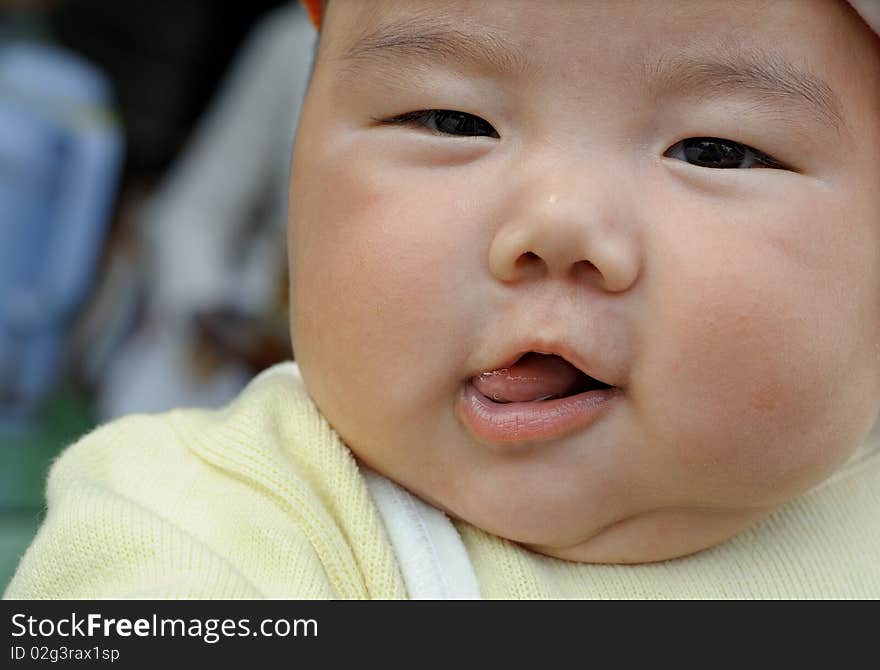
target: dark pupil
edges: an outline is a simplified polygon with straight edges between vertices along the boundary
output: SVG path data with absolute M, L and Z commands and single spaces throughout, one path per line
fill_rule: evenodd
M 734 143 L 708 138 L 691 138 L 683 142 L 684 152 L 689 161 L 704 167 L 735 168 L 740 165 L 745 156 L 744 148 Z
M 461 112 L 447 111 L 440 111 L 436 113 L 435 122 L 438 130 L 445 133 L 465 135 L 489 135 L 491 131 L 486 122 L 475 116 Z

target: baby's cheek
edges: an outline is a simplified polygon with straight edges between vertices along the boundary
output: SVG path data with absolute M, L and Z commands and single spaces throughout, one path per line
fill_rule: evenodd
M 761 291 L 752 291 L 742 277 L 732 277 L 730 282 L 702 283 L 704 290 L 678 302 L 677 310 L 664 312 L 659 322 L 646 368 L 634 391 L 645 409 L 646 427 L 662 457 L 692 490 L 702 487 L 705 493 L 734 500 L 743 494 L 767 500 L 799 488 L 838 462 L 839 448 L 832 444 L 853 439 L 853 413 L 846 407 L 863 403 L 845 370 L 848 360 L 820 334 L 822 305 L 805 310 L 797 294 L 782 287 L 761 286 Z
M 334 196 L 316 203 L 315 227 L 302 232 L 306 239 L 299 269 L 298 310 L 311 320 L 310 346 L 322 357 L 322 369 L 346 370 L 339 384 L 357 392 L 337 391 L 337 395 L 352 395 L 350 402 L 365 405 L 358 410 L 377 419 L 394 414 L 398 423 L 409 407 L 423 409 L 430 397 L 442 391 L 443 380 L 449 378 L 449 355 L 466 345 L 461 315 L 467 313 L 469 301 L 460 260 L 465 250 L 453 232 L 460 229 L 442 207 L 426 207 L 426 198 L 414 189 L 393 188 L 381 174 L 345 169 L 333 174 Z

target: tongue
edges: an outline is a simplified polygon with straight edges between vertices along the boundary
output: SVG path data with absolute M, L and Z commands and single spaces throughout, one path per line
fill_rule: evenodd
M 473 378 L 473 384 L 478 391 L 487 397 L 498 402 L 521 402 L 542 400 L 554 396 L 565 396 L 574 388 L 582 374 L 579 370 L 558 356 L 533 353 L 528 353 L 510 367 L 482 373 Z

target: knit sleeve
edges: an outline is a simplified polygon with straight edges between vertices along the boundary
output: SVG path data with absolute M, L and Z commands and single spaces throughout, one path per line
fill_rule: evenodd
M 336 597 L 319 559 L 301 528 L 273 500 L 202 460 L 183 444 L 166 415 L 127 417 L 98 429 L 65 451 L 51 468 L 47 491 L 47 517 L 21 562 L 3 597 L 8 599 L 193 598 L 249 599 L 262 597 L 307 599 Z

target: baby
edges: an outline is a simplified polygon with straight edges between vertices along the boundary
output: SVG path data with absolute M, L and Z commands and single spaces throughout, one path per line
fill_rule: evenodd
M 741 0 L 597 1 L 327 0 L 308 3 L 322 36 L 294 150 L 290 195 L 291 330 L 296 360 L 264 372 L 224 411 L 181 410 L 158 416 L 133 416 L 100 428 L 67 451 L 50 473 L 47 519 L 6 592 L 6 597 L 396 598 L 401 597 L 571 598 L 880 597 L 880 450 L 870 435 L 880 408 L 880 36 L 880 3 L 875 0 Z

